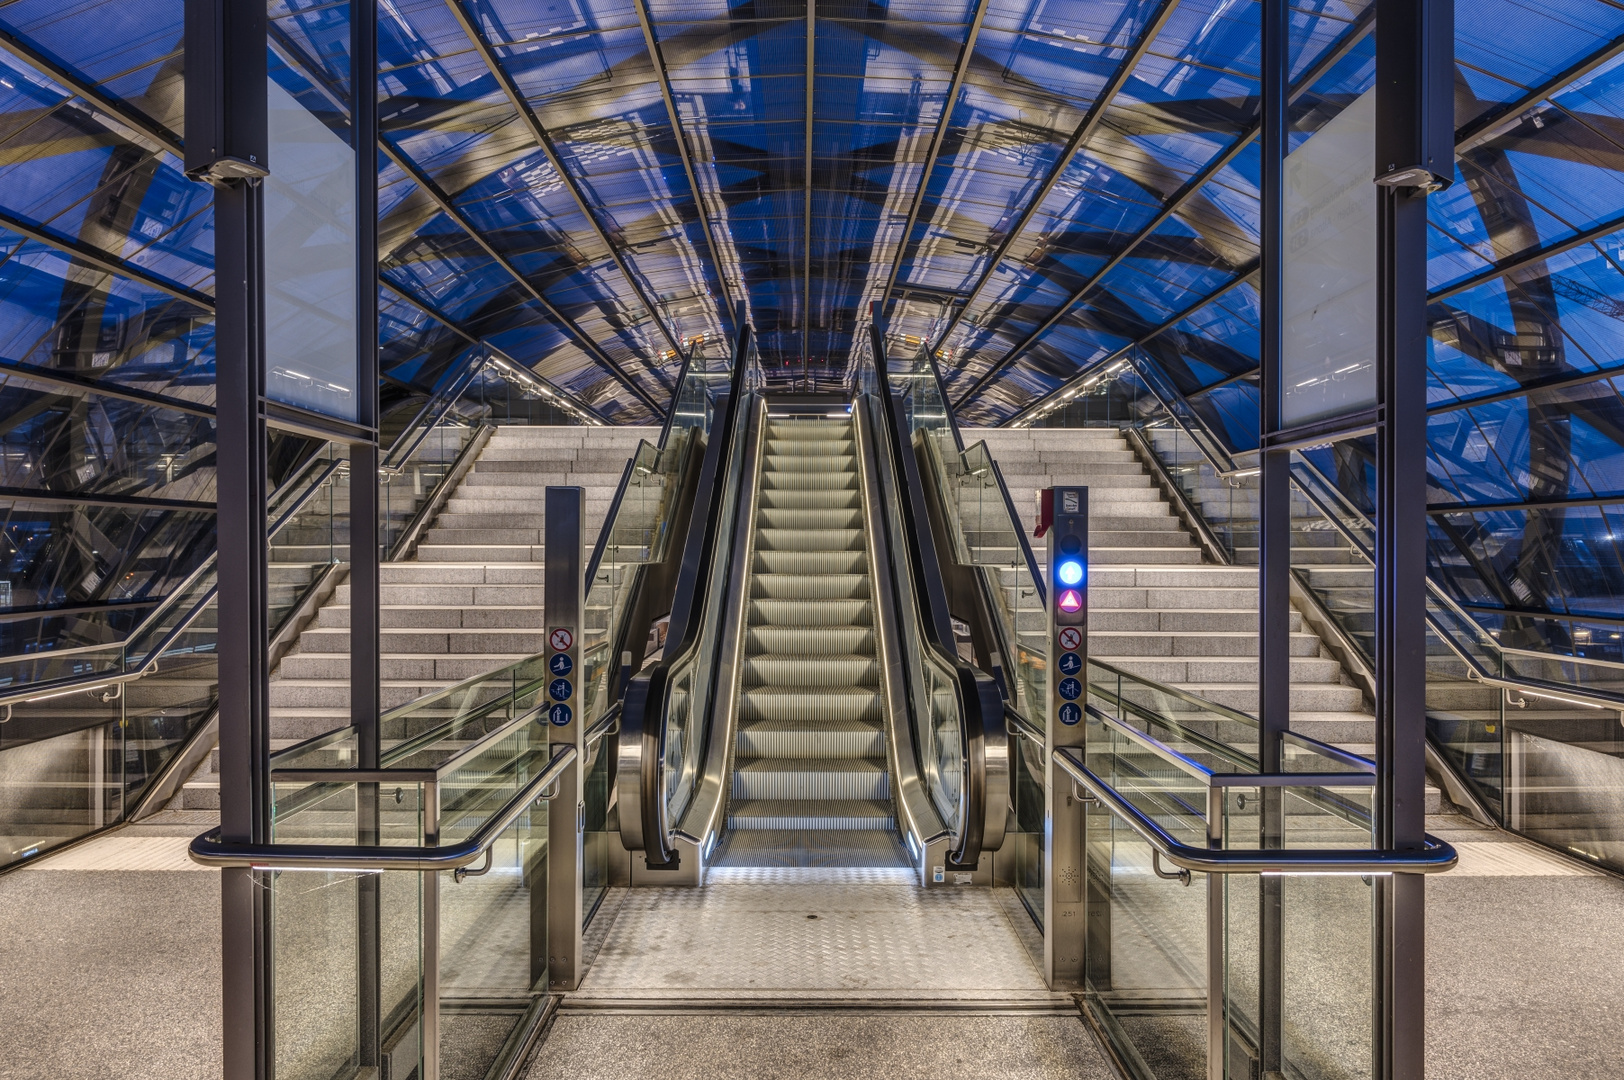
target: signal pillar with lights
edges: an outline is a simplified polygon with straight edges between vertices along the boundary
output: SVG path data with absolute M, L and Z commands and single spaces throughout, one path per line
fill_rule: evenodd
M 1047 662 L 1045 847 L 1048 870 L 1044 877 L 1045 974 L 1051 990 L 1071 990 L 1084 988 L 1086 943 L 1089 938 L 1084 806 L 1075 795 L 1070 777 L 1054 765 L 1055 749 L 1084 747 L 1087 686 L 1088 493 L 1086 487 L 1055 487 L 1043 493 L 1043 531 L 1047 536 Z

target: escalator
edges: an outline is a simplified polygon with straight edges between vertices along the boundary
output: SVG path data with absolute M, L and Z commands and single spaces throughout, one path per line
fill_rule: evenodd
M 889 396 L 876 390 L 850 396 L 749 393 L 737 411 L 737 444 L 721 490 L 726 493 L 682 622 L 689 638 L 669 646 L 660 663 L 632 679 L 622 723 L 618 784 L 620 839 L 632 858 L 634 883 L 700 884 L 715 865 L 877 865 L 876 859 L 915 870 L 920 884 L 962 879 L 988 883 L 1007 817 L 1007 736 L 1000 685 L 987 671 L 964 657 L 955 641 L 935 535 L 942 513 L 927 506 L 907 440 L 894 437 Z
M 751 566 L 744 668 L 728 828 L 743 831 L 883 831 L 893 829 L 885 751 L 885 704 L 874 624 L 872 579 L 865 539 L 865 515 L 851 421 L 771 419 L 768 426 L 753 546 L 746 556 Z

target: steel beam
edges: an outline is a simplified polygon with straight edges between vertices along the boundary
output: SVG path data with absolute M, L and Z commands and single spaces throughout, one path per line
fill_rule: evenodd
M 1569 85 L 1585 77 L 1624 53 L 1624 34 L 1613 38 L 1604 45 L 1523 94 L 1461 127 L 1456 133 L 1456 153 L 1463 154 L 1505 133 L 1520 123 L 1528 110 L 1551 98 Z
M 1567 238 L 1523 252 L 1501 261 L 1457 283 L 1437 289 L 1429 294 L 1429 299 L 1435 301 L 1448 299 L 1474 288 L 1624 229 L 1624 214 L 1590 226 Z
M 1429 416 L 1482 406 L 1523 397 L 1538 392 L 1567 389 L 1595 382 L 1624 377 L 1624 366 L 1575 372 L 1567 372 L 1555 377 L 1523 383 L 1514 388 L 1494 393 L 1429 406 Z
M 1106 266 L 1092 276 L 1037 329 L 1000 358 L 954 405 L 955 409 L 964 407 L 970 399 L 984 391 L 998 373 L 1004 370 L 1085 296 L 1095 288 L 1102 278 L 1175 214 L 1215 175 L 1234 160 L 1261 131 L 1261 123 L 1256 121 L 1245 129 L 1230 147 L 1195 174 L 1167 202 L 1156 216 L 1129 239 L 1126 245 Z M 1374 21 L 1374 5 L 1370 5 L 1352 24 L 1337 45 L 1318 60 L 1293 84 L 1287 100 L 1294 102 L 1310 90 L 1317 81 L 1356 46 L 1372 28 Z M 945 333 L 938 343 L 938 347 L 947 340 Z
M 727 314 L 732 314 L 736 307 L 728 279 L 718 253 L 714 226 L 698 183 L 691 152 L 676 104 L 665 59 L 655 35 L 647 0 L 635 0 L 634 4 L 649 56 L 656 72 L 662 97 L 687 180 L 706 241 L 714 269 L 723 294 L 721 298 Z
M 941 349 L 995 273 L 997 269 L 1060 180 L 1075 155 L 1082 150 L 1097 129 L 1106 109 L 1148 51 L 1177 6 L 1179 0 L 1161 0 L 1159 7 L 1146 23 L 1137 40 L 1095 99 L 1054 162 L 1034 196 L 1030 199 L 991 256 L 985 268 L 935 341 L 926 351 L 934 353 Z
M 6 27 L 0 25 L 0 48 L 36 71 L 59 84 L 117 122 L 178 159 L 183 158 L 183 145 L 180 137 L 166 127 L 120 100 L 106 93 L 78 74 L 58 64 L 38 49 L 33 43 Z
M 1497 512 L 1514 512 L 1538 510 L 1589 508 L 1624 503 L 1624 495 L 1576 497 L 1575 498 L 1516 500 L 1477 504 L 1432 503 L 1427 505 L 1426 513 L 1431 516 L 1447 516 L 1461 514 L 1479 514 Z
M 988 8 L 991 0 L 978 0 L 966 38 L 955 66 L 938 121 L 925 158 L 924 171 L 918 183 L 905 226 L 879 301 L 883 314 L 891 301 L 893 291 L 909 246 L 910 238 L 919 218 L 938 156 L 953 114 L 955 102 L 961 91 Z
M 86 393 L 191 415 L 213 418 L 216 410 L 209 406 L 126 387 L 103 383 L 95 379 L 84 377 L 73 371 L 36 368 L 29 365 L 0 360 L 0 378 L 12 378 L 35 382 L 73 392 Z
M 641 281 L 635 276 L 583 193 L 578 182 L 565 167 L 551 136 L 500 61 L 466 8 L 464 0 L 444 0 L 454 17 L 495 81 L 501 87 L 538 146 L 572 198 L 583 217 L 591 226 L 659 332 L 679 357 L 685 353 L 680 338 L 666 326 L 655 303 L 647 293 Z M 657 364 L 650 364 L 650 369 L 662 383 Z
M 803 170 L 804 242 L 803 255 L 803 303 L 801 323 L 801 340 L 803 359 L 803 389 L 811 390 L 809 373 L 811 286 L 811 255 L 813 239 L 813 144 L 814 132 L 816 0 L 806 0 L 804 153 Z
M 1228 282 L 1137 337 L 1132 341 L 1108 354 L 1043 397 L 1035 399 L 1004 423 L 1012 424 L 1024 418 L 1055 394 L 1124 357 L 1135 348 L 1144 346 L 1206 306 L 1216 301 L 1244 283 L 1256 273 L 1260 265 L 1258 260 L 1253 260 L 1240 268 Z
M 441 212 L 453 221 L 537 303 L 595 360 L 659 417 L 665 412 L 577 324 L 553 304 L 503 255 L 484 236 L 438 185 L 385 139 L 380 139 L 380 147 L 388 158 L 422 189 Z
M 446 328 L 471 345 L 481 343 L 479 338 L 432 306 L 408 294 L 380 279 L 379 284 L 403 302 Z M 567 394 L 555 384 L 554 390 L 575 403 L 578 407 L 591 412 L 606 423 L 614 423 L 595 406 L 582 400 L 576 395 Z
M 209 296 L 131 265 L 125 260 L 78 240 L 59 235 L 41 225 L 26 222 L 0 210 L 0 227 L 47 246 L 110 275 L 122 277 L 181 301 L 197 306 L 207 312 L 214 312 L 215 300 Z

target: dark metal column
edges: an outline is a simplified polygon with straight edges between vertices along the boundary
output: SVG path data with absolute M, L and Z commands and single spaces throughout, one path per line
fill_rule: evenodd
M 187 0 L 185 9 L 187 176 L 214 186 L 216 297 L 216 395 L 220 806 L 223 841 L 260 844 L 269 840 L 266 429 L 260 410 L 265 364 L 263 305 L 263 176 L 267 168 L 266 10 L 263 4 L 234 4 L 221 0 Z M 243 868 L 221 871 L 223 1074 L 231 1080 L 257 1080 L 269 1076 L 273 1057 L 266 891 L 257 871 Z
M 1259 122 L 1261 189 L 1260 252 L 1260 436 L 1281 430 L 1284 384 L 1282 373 L 1284 286 L 1284 161 L 1287 151 L 1289 88 L 1289 0 L 1264 0 L 1262 14 L 1262 90 Z M 1290 728 L 1290 589 L 1291 559 L 1290 450 L 1261 449 L 1259 503 L 1259 760 L 1262 773 L 1281 772 L 1281 734 Z M 1258 1066 L 1261 1077 L 1277 1077 L 1282 1070 L 1283 948 L 1283 878 L 1272 876 L 1259 878 Z M 1282 788 L 1264 788 L 1262 794 L 1260 847 L 1279 847 L 1284 842 Z
M 376 223 L 377 191 L 375 155 L 369 150 L 377 145 L 376 51 L 377 41 L 376 5 L 368 1 L 349 4 L 351 76 L 351 145 L 356 148 L 355 225 L 356 293 L 356 425 L 375 433 L 379 422 Z M 375 437 L 350 443 L 350 718 L 357 734 L 357 768 L 380 768 L 379 714 L 381 709 L 380 565 L 379 448 Z M 387 1006 L 381 999 L 381 875 L 361 875 L 358 880 L 358 951 L 357 990 L 359 1063 L 363 1069 L 380 1067 L 385 1033 L 380 1029 Z M 375 844 L 380 841 L 379 785 L 357 785 L 357 843 Z
M 1419 851 L 1424 844 L 1426 515 L 1427 194 L 1453 179 L 1453 0 L 1377 0 L 1376 171 L 1379 185 L 1377 271 L 1377 377 L 1381 422 L 1377 431 L 1376 582 L 1377 847 Z M 1424 877 L 1398 874 L 1376 879 L 1377 949 L 1375 1076 L 1384 1080 L 1420 1080 L 1424 1073 Z

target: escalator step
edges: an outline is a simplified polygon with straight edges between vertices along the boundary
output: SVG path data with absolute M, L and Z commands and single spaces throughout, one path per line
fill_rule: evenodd
M 808 689 L 839 687 L 879 688 L 880 664 L 873 656 L 832 656 L 811 658 L 766 655 L 751 657 L 745 661 L 745 686 Z
M 753 575 L 751 585 L 752 598 L 798 601 L 843 600 L 867 600 L 869 596 L 869 581 L 866 574 L 833 574 L 811 575 L 767 573 Z
M 860 509 L 860 492 L 853 488 L 799 489 L 764 489 L 760 494 L 760 504 L 762 508 L 811 510 L 842 509 Z
M 752 687 L 742 693 L 739 714 L 741 721 L 777 720 L 809 723 L 863 721 L 879 723 L 884 721 L 883 699 L 878 691 L 859 687 L 821 688 L 815 693 L 804 693 L 793 688 Z
M 780 437 L 776 434 L 770 434 L 767 440 L 767 455 L 772 456 L 791 454 L 850 455 L 854 452 L 854 442 L 851 438 L 835 439 L 793 439 Z
M 754 555 L 753 568 L 757 574 L 859 574 L 866 576 L 867 567 L 865 551 L 766 551 L 758 550 Z
M 828 551 L 863 551 L 863 532 L 859 529 L 780 529 L 764 528 L 756 531 L 757 550 Z
M 840 801 L 736 800 L 729 805 L 728 827 L 743 830 L 838 831 L 842 830 L 887 831 L 894 829 L 890 802 L 877 801 Z
M 763 487 L 773 490 L 789 489 L 800 490 L 858 490 L 858 485 L 856 473 L 844 472 L 815 471 L 811 472 L 764 473 L 762 479 Z
M 860 530 L 863 524 L 861 509 L 853 507 L 848 509 L 792 509 L 762 508 L 758 513 L 757 522 L 760 527 L 770 529 L 855 530 Z
M 752 626 L 816 627 L 831 626 L 872 626 L 872 613 L 870 602 L 866 599 L 803 601 L 771 599 L 751 599 L 749 620 Z
M 775 758 L 741 761 L 736 768 L 733 781 L 733 798 L 741 800 L 848 801 L 884 800 L 889 797 L 887 768 L 884 761 L 859 758 Z
M 739 758 L 813 759 L 818 758 L 846 758 L 883 760 L 885 752 L 883 728 L 877 723 L 866 721 L 821 721 L 814 725 L 786 720 L 761 720 L 744 723 L 738 730 L 736 748 Z
M 770 655 L 781 657 L 792 656 L 822 656 L 875 655 L 875 642 L 872 630 L 865 626 L 755 626 L 750 629 L 747 641 L 747 656 Z

